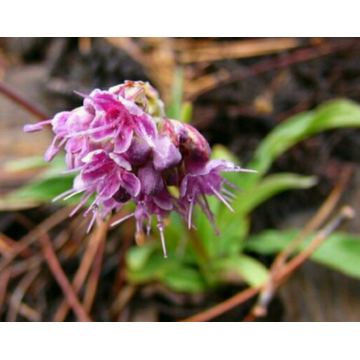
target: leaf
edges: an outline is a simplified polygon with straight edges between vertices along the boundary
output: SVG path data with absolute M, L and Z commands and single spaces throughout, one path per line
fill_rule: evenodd
M 179 292 L 197 293 L 206 290 L 207 285 L 205 281 L 197 270 L 183 266 L 179 266 L 175 268 L 168 271 L 162 276 L 162 280 L 171 290 Z
M 167 114 L 169 118 L 180 120 L 183 103 L 183 89 L 184 75 L 184 71 L 183 67 L 180 66 L 175 69 L 173 87 L 172 85 L 171 99 L 170 103 L 168 107 Z
M 328 267 L 339 271 L 346 275 L 360 279 L 360 237 L 358 236 L 342 232 L 336 232 L 331 235 L 311 256 L 311 260 L 315 261 Z M 267 255 L 276 253 L 282 250 L 299 234 L 300 230 L 289 230 L 285 231 L 267 230 L 256 236 L 251 237 L 246 243 L 246 250 Z M 299 248 L 304 249 L 311 239 L 310 236 Z
M 126 254 L 127 272 L 127 277 L 129 281 L 135 284 L 140 284 L 154 282 L 161 282 L 173 291 L 186 292 L 194 293 L 204 291 L 206 288 L 206 284 L 200 273 L 195 269 L 188 266 L 175 256 L 164 259 L 163 255 L 159 252 L 154 252 L 148 256 L 148 253 L 139 253 L 135 254 L 137 258 L 134 263 L 134 248 L 133 248 Z
M 58 175 L 56 176 L 44 177 L 40 178 L 16 191 L 10 194 L 7 198 L 8 201 L 15 200 L 23 200 L 36 202 L 41 203 L 47 203 L 57 196 L 66 191 L 72 188 L 74 176 L 70 175 Z M 66 203 L 69 204 L 78 202 L 79 197 L 73 197 Z
M 230 278 L 231 280 L 235 276 L 244 281 L 251 286 L 257 287 L 263 284 L 267 280 L 269 275 L 269 271 L 262 263 L 251 257 L 244 255 L 238 255 L 227 258 L 214 261 L 214 268 L 222 273 L 221 275 L 225 281 Z
M 259 171 L 257 175 L 251 174 L 244 174 L 239 183 L 246 191 L 269 170 L 274 160 L 286 151 L 293 146 L 309 137 L 326 130 L 345 127 L 360 127 L 360 106 L 354 102 L 342 99 L 327 102 L 321 105 L 314 110 L 301 113 L 290 118 L 279 125 L 264 139 L 258 148 L 253 159 L 247 166 L 248 168 Z
M 192 118 L 193 108 L 192 104 L 189 102 L 184 102 L 181 108 L 180 121 L 187 123 L 190 123 Z
M 232 205 L 236 212 L 239 212 L 247 214 L 251 212 L 256 207 L 277 194 L 288 190 L 297 189 L 306 189 L 316 185 L 316 177 L 311 177 L 288 173 L 280 173 L 282 174 L 269 175 L 252 189 L 243 194 L 240 194 Z
M 139 246 L 130 248 L 127 252 L 126 255 L 126 259 L 128 268 L 132 271 L 137 271 L 143 268 L 156 248 L 152 243 L 148 243 L 143 246 Z

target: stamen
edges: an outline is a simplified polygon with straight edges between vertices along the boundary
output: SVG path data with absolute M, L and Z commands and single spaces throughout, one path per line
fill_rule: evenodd
M 77 195 L 85 191 L 85 189 L 80 189 L 82 190 L 78 190 L 67 196 L 62 200 L 65 201 L 71 198 L 72 197 Z
M 237 196 L 224 187 L 222 187 L 221 190 L 222 192 L 235 199 Z
M 78 204 L 74 210 L 70 213 L 69 217 L 71 217 L 76 214 L 77 211 L 86 203 L 93 193 L 91 192 L 87 193 L 89 194 L 84 194 L 84 196 L 80 203 Z
M 158 221 L 157 226 L 159 230 L 161 238 L 162 248 L 163 248 L 164 258 L 166 258 L 168 257 L 166 248 L 166 244 L 164 234 L 164 229 L 161 217 L 160 215 L 157 215 L 157 219 Z
M 215 232 L 218 236 L 220 236 L 220 232 L 216 225 L 215 221 L 214 216 L 210 208 L 208 201 L 204 192 L 202 191 L 201 191 L 204 202 L 203 204 L 200 200 L 198 202 L 201 208 L 204 212 L 208 219 L 212 225 Z
M 226 205 L 231 212 L 234 212 L 234 210 L 222 195 L 209 183 L 208 184 L 209 186 L 217 197 Z
M 43 126 L 51 124 L 52 120 L 44 120 L 46 121 L 42 121 L 35 124 L 29 124 L 25 125 L 23 129 L 25 133 L 26 132 L 32 132 L 41 131 L 43 127 Z
M 82 131 L 79 132 L 66 135 L 65 138 L 69 138 L 81 136 L 86 135 L 88 135 L 99 132 L 100 131 L 107 130 L 115 126 L 120 120 L 121 119 L 117 119 L 109 124 L 96 128 L 91 129 Z
M 135 213 L 136 212 L 132 213 L 115 222 L 110 225 L 110 227 L 113 227 L 125 221 L 130 218 L 135 216 Z
M 192 227 L 192 218 L 194 205 L 195 195 L 197 187 L 195 185 L 193 191 L 193 192 L 190 204 L 188 218 L 188 229 L 191 229 Z
M 91 227 L 92 228 L 96 218 L 97 214 L 97 212 L 95 211 L 92 217 L 88 227 L 87 230 L 87 234 L 91 231 Z
M 62 171 L 58 174 L 63 175 L 64 175 L 72 173 L 81 171 L 85 166 L 81 166 L 81 167 L 71 169 L 63 171 Z
M 68 190 L 59 195 L 53 199 L 52 198 L 52 202 L 55 202 L 60 199 L 64 197 L 69 194 L 73 193 L 76 190 L 72 189 L 69 189 L 71 190 Z
M 235 190 L 236 190 L 241 193 L 243 192 L 242 190 L 235 185 L 229 181 L 225 179 L 223 179 L 223 182 L 227 184 L 227 185 Z
M 153 217 L 149 216 L 147 225 L 146 230 L 146 235 L 149 236 L 151 231 L 152 219 L 152 218 Z

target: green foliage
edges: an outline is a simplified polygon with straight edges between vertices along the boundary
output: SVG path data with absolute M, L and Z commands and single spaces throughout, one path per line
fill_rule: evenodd
M 311 257 L 312 260 L 341 272 L 351 277 L 360 278 L 360 237 L 346 233 L 340 232 L 336 232 L 329 236 L 322 246 L 313 253 Z M 246 250 L 264 255 L 271 255 L 282 251 L 301 231 L 292 229 L 284 231 L 272 230 L 263 231 L 260 235 L 250 237 L 246 243 Z M 304 249 L 314 235 L 310 236 L 300 245 L 299 250 Z
M 276 127 L 262 142 L 256 151 L 253 160 L 244 167 L 257 170 L 258 174 L 241 173 L 225 174 L 226 178 L 243 190 L 232 204 L 236 213 L 232 213 L 214 198 L 208 200 L 221 236 L 216 236 L 214 230 L 203 212 L 196 210 L 194 215 L 197 231 L 189 231 L 180 217 L 176 214 L 171 215 L 170 223 L 165 232 L 169 256 L 165 261 L 158 239 L 147 242 L 143 247 L 132 247 L 126 255 L 127 277 L 130 282 L 137 284 L 145 284 L 151 282 L 160 282 L 173 291 L 196 293 L 221 284 L 231 282 L 243 282 L 256 287 L 266 280 L 268 272 L 265 266 L 245 253 L 274 254 L 280 251 L 298 234 L 298 230 L 279 231 L 273 230 L 266 231 L 256 236 L 249 236 L 251 220 L 251 212 L 258 206 L 281 192 L 309 188 L 316 184 L 316 178 L 302 175 L 286 173 L 266 175 L 276 159 L 293 146 L 309 137 L 329 129 L 352 126 L 360 127 L 360 107 L 351 101 L 343 100 L 335 100 L 326 103 L 313 110 L 296 115 Z M 360 278 L 360 241 L 358 237 L 343 233 L 336 233 L 318 250 L 312 255 L 313 260 L 351 276 Z M 6 201 L 32 201 L 38 203 L 47 202 L 60 193 L 72 187 L 73 175 L 58 176 L 59 172 L 63 169 L 64 163 L 56 163 L 48 168 L 42 176 L 10 196 Z M 177 69 L 169 116 L 190 122 L 192 109 L 190 104 L 183 104 L 182 94 L 183 78 L 183 69 Z M 213 157 L 231 160 L 237 164 L 241 162 L 223 146 L 214 146 Z M 40 162 L 36 158 L 26 162 L 11 165 L 19 168 L 39 166 Z

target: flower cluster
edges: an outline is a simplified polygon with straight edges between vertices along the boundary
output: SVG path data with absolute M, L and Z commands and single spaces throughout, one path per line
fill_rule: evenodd
M 198 204 L 216 229 L 214 218 L 207 201 L 206 196 L 215 195 L 231 210 L 230 202 L 234 195 L 224 185 L 237 190 L 236 187 L 220 176 L 220 172 L 237 171 L 247 171 L 228 161 L 218 160 L 210 160 L 211 150 L 206 140 L 194 127 L 176 120 L 166 118 L 163 104 L 154 88 L 147 83 L 142 82 L 126 81 L 125 83 L 111 88 L 106 91 L 95 89 L 88 95 L 79 94 L 84 98 L 83 105 L 72 111 L 60 112 L 52 119 L 32 125 L 26 125 L 24 131 L 29 132 L 41 130 L 44 125 L 51 125 L 55 136 L 52 143 L 45 153 L 45 160 L 50 162 L 63 147 L 66 153 L 67 172 L 78 172 L 72 188 L 55 199 L 66 198 L 82 193 L 81 201 L 71 214 L 74 214 L 89 201 L 93 199 L 91 206 L 84 212 L 85 217 L 93 212 L 89 227 L 89 231 L 98 216 L 103 218 L 114 210 L 118 210 L 126 203 L 131 201 L 137 206 L 133 213 L 114 223 L 113 226 L 131 217 L 136 219 L 136 240 L 144 239 L 144 221 L 149 234 L 153 217 L 155 217 L 161 237 L 165 258 L 166 254 L 163 219 L 172 211 L 176 211 L 188 224 L 189 228 L 193 227 L 192 216 L 194 205 Z

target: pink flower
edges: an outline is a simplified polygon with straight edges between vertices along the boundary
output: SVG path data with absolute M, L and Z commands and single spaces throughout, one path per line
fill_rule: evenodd
M 165 117 L 164 108 L 156 90 L 147 83 L 141 82 L 127 81 L 106 91 L 95 89 L 88 95 L 81 95 L 84 99 L 83 106 L 72 111 L 57 113 L 53 119 L 25 126 L 24 130 L 28 132 L 41 130 L 43 126 L 51 125 L 55 136 L 45 155 L 45 161 L 51 161 L 63 147 L 66 153 L 67 172 L 77 172 L 72 189 L 58 196 L 54 201 L 61 198 L 67 199 L 77 194 L 82 194 L 80 202 L 71 215 L 74 214 L 92 198 L 92 203 L 83 216 L 93 213 L 89 226 L 89 231 L 98 217 L 104 218 L 114 210 L 119 210 L 125 203 L 132 201 L 136 206 L 136 211 L 111 225 L 114 226 L 134 216 L 136 224 L 136 239 L 140 240 L 144 238 L 144 226 L 148 235 L 155 216 L 160 234 L 165 258 L 164 218 L 168 217 L 171 211 L 176 211 L 187 221 L 189 228 L 193 227 L 192 215 L 195 204 L 199 205 L 217 231 L 214 218 L 207 201 L 207 196 L 216 196 L 232 211 L 230 203 L 234 196 L 228 188 L 238 190 L 235 186 L 223 178 L 220 173 L 229 171 L 236 172 L 247 171 L 228 161 L 218 160 L 210 160 L 211 150 L 205 138 L 192 126 Z M 168 186 L 176 186 L 179 191 L 179 197 L 174 197 L 169 190 Z

